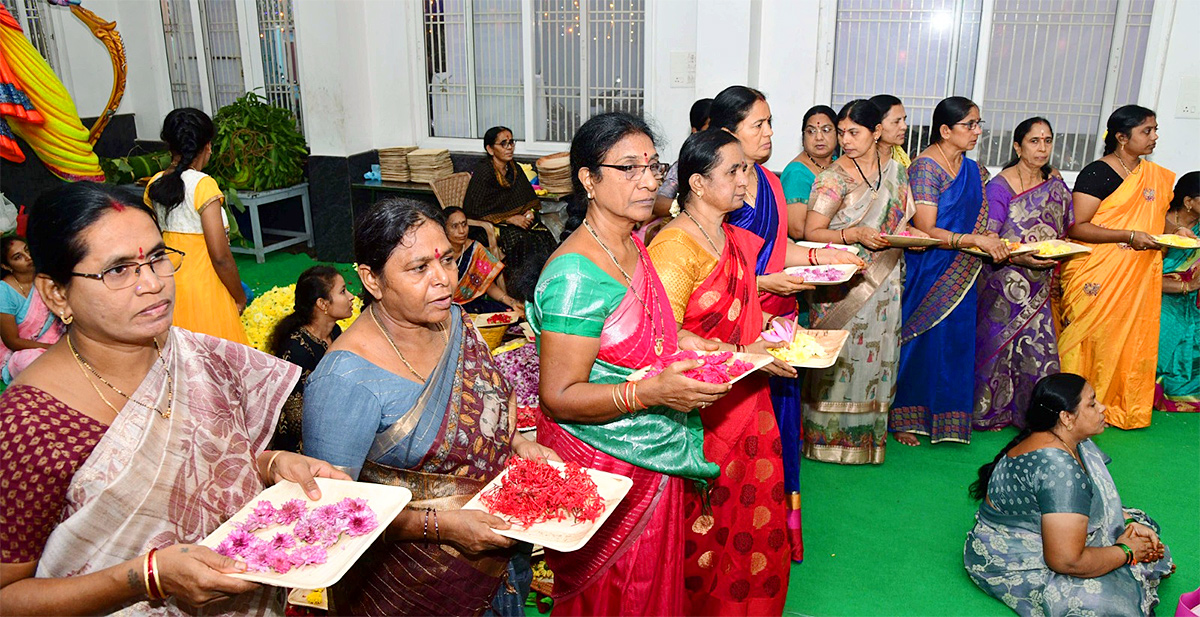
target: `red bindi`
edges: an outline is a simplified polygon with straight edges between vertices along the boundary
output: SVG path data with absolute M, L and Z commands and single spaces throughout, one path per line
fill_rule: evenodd
M 138 259 L 143 259 L 145 258 L 143 248 L 139 246 Z
M 435 248 L 435 259 L 440 259 L 441 255 L 440 250 Z

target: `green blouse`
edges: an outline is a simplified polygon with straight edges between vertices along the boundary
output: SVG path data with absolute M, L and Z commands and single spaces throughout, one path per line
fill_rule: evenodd
M 622 415 L 604 424 L 585 424 L 559 421 L 562 428 L 587 444 L 615 458 L 661 473 L 693 479 L 713 478 L 719 474 L 719 468 L 703 457 L 703 428 L 698 413 L 677 411 L 664 407 L 654 407 L 640 412 Z M 599 339 L 605 322 L 623 300 L 629 290 L 581 254 L 567 253 L 552 260 L 544 269 L 536 287 L 533 300 L 527 303 L 527 319 L 539 340 L 543 331 Z M 597 358 L 593 362 L 588 382 L 602 384 L 622 383 L 635 369 L 607 363 Z

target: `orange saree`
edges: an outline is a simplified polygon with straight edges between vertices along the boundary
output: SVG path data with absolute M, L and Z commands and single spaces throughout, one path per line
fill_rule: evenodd
M 1062 371 L 1082 375 L 1095 387 L 1098 400 L 1108 407 L 1106 417 L 1109 424 L 1124 429 L 1149 427 L 1154 396 L 1161 303 L 1162 253 L 1154 250 L 1136 251 L 1123 243 L 1091 245 L 1091 254 L 1067 261 L 1062 268 L 1061 329 L 1058 342 Z M 1091 223 L 1110 229 L 1130 229 L 1156 234 L 1163 233 L 1165 214 L 1172 196 L 1174 173 L 1149 161 L 1143 161 L 1137 171 L 1127 177 L 1115 191 L 1101 202 Z

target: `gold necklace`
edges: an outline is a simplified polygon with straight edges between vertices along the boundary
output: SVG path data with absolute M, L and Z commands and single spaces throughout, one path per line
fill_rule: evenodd
M 151 406 L 133 399 L 128 395 L 108 381 L 80 355 L 73 344 L 73 339 L 68 331 L 67 338 L 68 346 L 81 370 L 85 368 L 100 381 L 109 388 L 127 400 L 148 409 L 156 412 L 165 419 L 171 418 L 173 399 L 173 382 L 170 370 L 162 356 L 161 349 L 156 339 L 153 339 L 155 349 L 158 354 L 158 360 L 162 365 L 166 374 L 167 390 L 167 402 L 165 411 L 155 406 Z M 101 399 L 112 410 L 119 415 L 119 411 L 104 397 L 99 389 L 89 377 L 87 382 L 94 388 Z M 89 376 L 85 373 L 85 379 Z
M 1076 460 L 1080 467 L 1085 469 L 1082 462 L 1073 449 L 1060 437 L 1052 430 L 1047 431 L 1060 442 L 1067 450 L 1070 455 Z
M 632 279 L 625 271 L 609 248 L 602 242 L 588 221 L 584 219 L 582 223 L 585 228 L 610 258 L 619 271 L 626 280 L 630 290 L 638 301 L 642 304 L 646 314 L 651 323 L 651 330 L 654 341 L 655 356 L 661 355 L 664 348 L 664 335 L 661 331 L 656 333 L 654 330 L 657 323 L 651 311 L 650 305 L 642 299 L 632 285 Z M 650 285 L 651 301 L 657 302 L 656 292 L 653 285 Z M 639 254 L 639 262 L 642 255 Z
M 28 296 L 29 288 L 28 288 L 21 284 L 14 274 L 13 277 L 13 281 L 16 286 L 17 290 L 21 293 L 22 296 Z
M 714 253 L 719 259 L 722 253 L 719 250 L 710 236 L 695 218 L 686 209 L 682 211 L 697 227 L 708 242 Z
M 952 173 L 949 169 L 952 165 L 949 160 L 940 146 L 940 143 L 934 143 L 934 145 L 942 156 L 945 163 L 946 163 L 947 167 L 946 171 L 951 173 L 951 175 L 956 177 L 959 169 L 955 169 Z M 961 168 L 961 160 L 959 165 Z
M 1118 152 L 1113 153 L 1118 162 L 1125 171 L 1126 171 L 1127 175 L 1131 175 L 1136 172 L 1132 170 L 1123 162 L 1122 158 Z M 1138 161 L 1135 165 L 1133 169 L 1140 171 L 1140 167 L 1141 159 L 1137 157 L 1134 158 Z
M 427 377 L 422 375 L 415 370 L 398 348 L 390 334 L 383 325 L 377 315 L 374 303 L 370 310 L 373 320 L 401 361 L 413 375 L 423 382 L 427 380 Z M 443 337 L 447 345 L 449 341 L 448 333 L 443 329 L 442 331 Z

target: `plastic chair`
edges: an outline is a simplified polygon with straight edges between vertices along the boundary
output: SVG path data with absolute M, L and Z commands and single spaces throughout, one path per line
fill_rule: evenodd
M 431 185 L 435 196 L 443 209 L 450 207 L 461 207 L 464 200 L 471 176 L 471 172 L 459 172 L 434 181 Z M 482 229 L 487 239 L 489 252 L 498 257 L 503 258 L 499 250 L 496 230 L 494 225 L 489 222 L 468 218 L 468 226 L 474 226 Z

